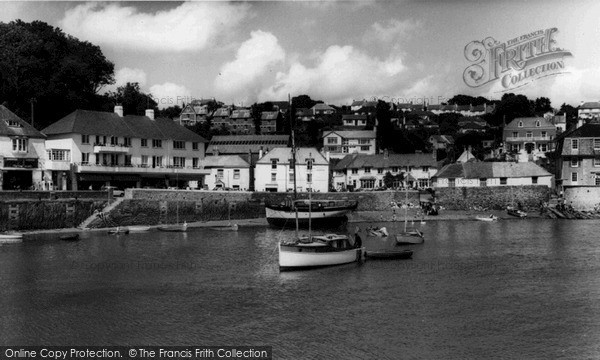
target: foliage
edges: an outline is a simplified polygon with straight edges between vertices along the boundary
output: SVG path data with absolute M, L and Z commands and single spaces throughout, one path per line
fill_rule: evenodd
M 138 83 L 127 83 L 126 85 L 118 87 L 115 92 L 110 92 L 107 94 L 107 98 L 111 103 L 123 105 L 123 113 L 127 115 L 144 115 L 146 109 L 153 109 L 157 113 L 159 112 L 156 101 L 154 101 L 151 95 L 142 92 Z
M 490 101 L 490 100 L 480 96 L 476 97 L 474 97 L 466 95 L 459 95 L 461 94 L 453 96 L 451 99 L 448 100 L 448 104 L 457 105 L 471 105 L 475 106 L 492 103 Z
M 494 114 L 496 118 L 500 118 L 508 124 L 517 117 L 529 117 L 534 116 L 534 105 L 525 95 L 516 95 L 512 93 L 507 93 L 502 96 L 500 103 L 497 104 Z
M 35 118 L 35 126 L 41 129 L 79 108 L 100 109 L 106 100 L 97 94 L 102 87 L 114 83 L 114 64 L 106 59 L 99 47 L 88 42 L 81 41 L 41 21 L 27 23 L 20 20 L 7 23 L 0 23 L 0 103 L 4 103 L 15 113 L 25 119 L 31 119 L 31 102 L 34 101 L 35 113 L 44 115 Z
M 392 149 L 394 142 L 394 134 L 393 127 L 391 123 L 391 116 L 389 104 L 381 100 L 378 100 L 376 108 L 376 117 L 378 124 L 376 131 L 376 142 L 380 149 Z
M 158 110 L 157 117 L 173 119 L 177 119 L 179 118 L 182 111 L 182 107 L 181 109 L 178 105 L 174 105 L 164 109 Z
M 541 116 L 546 113 L 549 112 L 553 111 L 553 108 L 552 108 L 550 99 L 545 97 L 539 97 L 541 98 L 537 98 L 534 102 L 534 110 L 536 115 Z

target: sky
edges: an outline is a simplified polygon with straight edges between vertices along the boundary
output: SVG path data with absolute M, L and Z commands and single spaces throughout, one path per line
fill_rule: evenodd
M 65 33 L 100 46 L 106 57 L 115 64 L 115 84 L 101 90 L 107 91 L 129 82 L 138 82 L 144 91 L 151 94 L 162 108 L 202 98 L 214 98 L 227 104 L 247 106 L 257 102 L 287 100 L 288 96 L 308 95 L 313 99 L 336 105 L 348 105 L 355 99 L 379 99 L 400 103 L 405 102 L 439 104 L 458 94 L 498 99 L 506 92 L 522 94 L 531 98 L 548 97 L 556 109 L 564 102 L 576 106 L 583 101 L 600 101 L 600 1 L 534 1 L 503 0 L 480 2 L 473 0 L 425 1 L 255 1 L 237 2 L 215 1 L 173 2 L 0 2 L 0 22 L 41 20 L 62 29 Z M 545 61 L 561 65 L 551 72 L 540 68 L 539 76 L 509 83 L 521 70 L 515 68 L 499 75 L 508 76 L 505 87 L 501 78 L 479 86 L 468 86 L 464 75 L 482 75 L 465 70 L 477 62 L 467 59 L 471 42 L 492 39 L 500 44 L 525 35 L 554 28 L 552 49 L 562 49 L 568 54 L 561 57 L 552 53 Z

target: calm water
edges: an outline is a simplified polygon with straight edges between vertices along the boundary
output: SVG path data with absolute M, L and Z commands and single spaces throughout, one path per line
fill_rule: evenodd
M 600 221 L 511 220 L 494 223 L 431 221 L 422 226 L 426 235 L 426 244 L 412 246 L 415 252 L 412 260 L 376 261 L 308 271 L 282 273 L 278 272 L 276 243 L 294 232 L 250 227 L 236 233 L 194 229 L 185 234 L 152 232 L 115 237 L 99 233 L 85 233 L 79 243 L 60 242 L 56 236 L 40 235 L 21 244 L 0 246 L 0 345 L 272 345 L 275 359 L 391 359 L 560 358 L 575 359 L 600 358 Z M 386 242 L 362 237 L 368 248 L 386 247 Z

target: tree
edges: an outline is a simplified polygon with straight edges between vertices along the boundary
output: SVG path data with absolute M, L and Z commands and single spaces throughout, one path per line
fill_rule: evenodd
M 160 110 L 158 110 L 157 117 L 162 117 L 166 118 L 173 119 L 179 118 L 182 111 L 182 108 L 181 108 L 177 105 L 173 106 L 171 106 L 167 108 Z
M 512 93 L 508 93 L 503 95 L 500 102 L 496 106 L 494 115 L 497 119 L 501 119 L 500 124 L 504 121 L 508 124 L 517 117 L 529 117 L 534 116 L 534 106 L 533 102 L 529 101 L 527 97 L 523 95 L 516 95 Z
M 102 106 L 105 99 L 97 93 L 103 86 L 114 83 L 114 64 L 106 59 L 99 47 L 88 42 L 84 42 L 65 34 L 59 29 L 40 21 L 29 23 L 18 20 L 6 24 L 0 22 L 0 102 L 6 101 L 8 107 L 18 115 L 24 118 L 31 118 L 31 100 L 35 99 L 35 113 L 45 115 L 35 120 L 36 128 L 42 128 L 59 119 L 78 108 L 96 109 Z
M 535 100 L 534 105 L 534 110 L 536 114 L 536 115 L 541 116 L 546 113 L 549 112 L 553 111 L 553 108 L 552 108 L 550 99 L 545 97 L 540 97 Z
M 569 129 L 577 123 L 578 117 L 578 109 L 572 106 L 565 103 L 563 103 L 560 108 L 559 113 L 562 114 L 566 114 L 567 129 Z
M 378 125 L 376 131 L 376 141 L 380 149 L 391 149 L 393 145 L 394 141 L 394 134 L 393 127 L 391 123 L 391 116 L 389 104 L 381 100 L 379 100 L 376 107 L 376 117 Z
M 150 94 L 146 94 L 141 91 L 138 83 L 128 83 L 125 85 L 117 88 L 116 92 L 110 92 L 106 95 L 109 101 L 115 104 L 121 104 L 123 107 L 123 113 L 127 115 L 144 115 L 146 109 L 153 109 L 157 114 L 158 112 L 157 103 Z
M 451 99 L 448 100 L 448 104 L 457 105 L 471 105 L 475 106 L 482 105 L 488 103 L 489 105 L 490 101 L 489 100 L 485 98 L 480 96 L 476 97 L 474 97 L 466 95 L 459 95 L 461 94 L 453 96 Z

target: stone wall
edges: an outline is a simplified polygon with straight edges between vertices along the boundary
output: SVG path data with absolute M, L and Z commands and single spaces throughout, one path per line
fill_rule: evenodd
M 108 200 L 76 200 L 48 200 L 34 201 L 30 200 L 10 201 L 0 202 L 0 231 L 13 230 L 23 230 L 52 229 L 76 227 L 96 211 L 102 211 Z
M 107 199 L 108 195 L 107 191 L 31 191 L 27 190 L 21 191 L 5 190 L 0 192 L 0 201 L 21 200 L 46 200 L 69 199 Z
M 563 192 L 564 190 L 564 195 L 565 205 L 569 205 L 573 207 L 576 211 L 592 211 L 597 210 L 600 206 L 600 187 L 594 186 L 572 186 L 574 187 L 565 186 Z
M 540 186 L 532 185 L 530 186 L 509 186 L 487 187 L 475 187 L 467 188 L 463 187 L 453 188 L 440 188 L 436 189 L 436 202 L 445 208 L 451 210 L 468 210 L 475 206 L 480 207 L 499 210 L 505 209 L 507 205 L 517 205 L 519 201 L 524 208 L 534 209 L 538 209 L 541 202 L 548 202 L 550 197 L 550 189 L 546 186 Z

